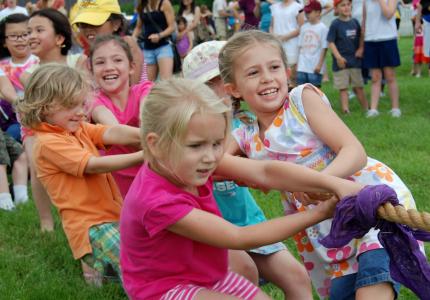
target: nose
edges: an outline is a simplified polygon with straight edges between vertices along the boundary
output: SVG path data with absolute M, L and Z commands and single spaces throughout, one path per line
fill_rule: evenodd
M 217 150 L 212 147 L 208 147 L 210 148 L 206 150 L 203 157 L 203 162 L 208 163 L 212 163 L 216 161 L 217 155 Z
M 272 81 L 273 79 L 272 75 L 270 71 L 266 69 L 265 69 L 261 71 L 262 76 L 261 77 L 261 82 L 263 83 L 267 83 Z

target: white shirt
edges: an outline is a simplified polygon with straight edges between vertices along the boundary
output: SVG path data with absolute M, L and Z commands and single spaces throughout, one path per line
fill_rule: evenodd
M 18 6 L 16 6 L 16 7 L 12 9 L 8 7 L 0 11 L 0 20 L 1 20 L 9 15 L 14 14 L 19 14 L 17 13 L 23 14 L 28 16 L 28 12 L 27 11 L 24 7 Z
M 311 24 L 307 22 L 301 28 L 299 38 L 299 55 L 298 62 L 297 71 L 309 73 L 314 73 L 315 68 L 319 62 L 322 50 L 327 48 L 327 41 L 328 27 L 324 23 L 320 22 L 316 24 Z M 323 69 L 322 67 L 319 74 L 323 74 Z
M 365 37 L 365 41 L 384 41 L 391 40 L 397 38 L 397 31 L 395 21 L 395 14 L 389 20 L 382 14 L 382 10 L 377 0 L 366 0 L 366 16 Z
M 213 17 L 216 18 L 220 17 L 219 12 L 219 11 L 224 10 L 226 10 L 227 6 L 226 0 L 214 0 L 212 9 Z
M 282 2 L 278 2 L 273 4 L 270 8 L 272 13 L 273 31 L 274 35 L 285 35 L 299 28 L 297 17 L 299 13 L 304 7 L 295 1 L 287 5 Z M 293 52 L 297 51 L 298 43 L 298 37 L 295 37 L 283 43 L 284 50 Z

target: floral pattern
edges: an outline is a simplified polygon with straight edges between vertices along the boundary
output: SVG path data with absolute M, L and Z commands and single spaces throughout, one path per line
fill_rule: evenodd
M 252 159 L 268 160 L 283 160 L 306 166 L 316 170 L 324 170 L 337 155 L 314 134 L 308 123 L 302 102 L 302 91 L 306 87 L 316 90 L 325 104 L 330 105 L 325 95 L 318 89 L 309 84 L 300 86 L 292 90 L 286 100 L 284 105 L 277 114 L 273 123 L 264 133 L 261 143 L 259 128 L 256 121 L 251 124 L 243 124 L 232 133 L 244 153 Z M 303 231 L 294 236 L 298 251 L 310 275 L 314 286 L 320 297 L 326 298 L 330 279 L 357 272 L 358 266 L 356 257 L 364 252 L 382 247 L 377 238 L 377 231 L 372 230 L 361 239 L 352 241 L 341 249 L 328 249 L 319 244 L 319 239 L 327 235 L 331 225 L 331 220 L 326 220 Z M 386 184 L 395 189 L 401 203 L 407 208 L 415 208 L 413 197 L 410 192 L 398 176 L 386 165 L 372 158 L 368 158 L 367 165 L 360 171 L 352 175 L 349 179 L 365 184 Z M 309 208 L 296 201 L 291 193 L 286 192 L 283 203 L 286 215 Z

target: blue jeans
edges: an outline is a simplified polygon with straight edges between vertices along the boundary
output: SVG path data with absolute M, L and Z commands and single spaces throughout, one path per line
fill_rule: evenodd
M 316 73 L 297 72 L 297 83 L 298 85 L 308 83 L 310 83 L 317 87 L 321 87 L 322 78 L 322 74 Z
M 162 58 L 172 58 L 173 60 L 173 52 L 172 47 L 170 44 L 166 44 L 155 49 L 150 49 L 152 50 L 145 49 L 143 50 L 145 62 L 149 65 L 156 65 L 158 61 Z
M 343 276 L 333 279 L 331 283 L 330 296 L 330 300 L 354 300 L 356 290 L 362 287 L 386 282 L 391 283 L 397 297 L 400 288 L 400 284 L 393 280 L 390 275 L 389 264 L 389 257 L 385 249 L 375 249 L 377 250 L 372 250 L 362 253 L 358 258 L 358 272 L 356 273 Z

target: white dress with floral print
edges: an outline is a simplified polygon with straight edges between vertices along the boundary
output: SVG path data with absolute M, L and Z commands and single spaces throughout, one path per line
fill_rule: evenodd
M 307 84 L 299 86 L 291 91 L 288 97 L 271 125 L 264 134 L 264 140 L 260 139 L 258 123 L 243 124 L 233 132 L 233 134 L 241 149 L 249 158 L 261 160 L 280 160 L 292 162 L 317 170 L 323 170 L 337 155 L 314 134 L 308 123 L 302 102 L 302 92 L 305 87 L 313 88 L 320 95 L 323 102 L 330 105 L 328 100 L 324 94 L 312 85 Z M 366 251 L 382 247 L 377 238 L 377 231 L 373 229 L 360 240 L 353 240 L 342 248 L 334 249 L 328 249 L 319 244 L 319 239 L 326 236 L 329 232 L 332 220 L 326 220 L 303 231 L 294 236 L 297 247 L 304 264 L 310 275 L 315 288 L 321 298 L 326 298 L 329 294 L 330 280 L 337 277 L 357 272 L 357 256 Z M 389 167 L 374 159 L 368 158 L 367 165 L 360 171 L 354 174 L 350 179 L 367 185 L 386 184 L 392 187 L 396 191 L 401 204 L 408 208 L 415 208 L 415 202 L 409 190 L 401 180 Z M 285 192 L 284 205 L 285 213 L 289 214 L 308 209 L 293 198 L 292 194 Z

